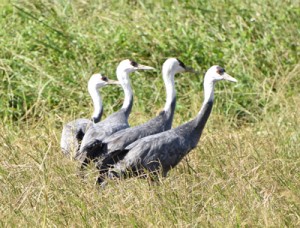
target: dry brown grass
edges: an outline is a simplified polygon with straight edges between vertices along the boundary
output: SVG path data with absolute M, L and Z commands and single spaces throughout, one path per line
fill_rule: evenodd
M 198 148 L 191 152 L 189 156 L 158 185 L 150 186 L 146 180 L 135 178 L 117 182 L 112 181 L 103 189 L 97 188 L 94 184 L 97 172 L 91 167 L 87 181 L 82 181 L 78 178 L 75 163 L 63 157 L 58 146 L 60 129 L 50 127 L 54 125 L 55 119 L 44 119 L 37 123 L 19 126 L 2 127 L 1 131 L 6 133 L 1 138 L 0 144 L 2 153 L 1 170 L 1 217 L 2 225 L 17 225 L 76 226 L 162 226 L 185 226 L 206 225 L 219 226 L 234 224 L 241 226 L 280 226 L 299 225 L 299 187 L 299 151 L 300 127 L 299 108 L 296 104 L 300 101 L 300 96 L 292 97 L 289 104 L 293 104 L 283 112 L 269 116 L 260 122 L 247 127 L 235 128 L 223 118 L 212 115 Z

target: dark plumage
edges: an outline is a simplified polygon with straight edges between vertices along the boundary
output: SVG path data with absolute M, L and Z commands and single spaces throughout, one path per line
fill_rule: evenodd
M 103 141 L 101 146 L 98 152 L 98 156 L 100 156 L 98 163 L 98 169 L 100 170 L 100 174 L 104 173 L 109 167 L 125 156 L 126 152 L 125 148 L 130 144 L 139 139 L 144 137 L 162 132 L 171 129 L 176 103 L 176 94 L 174 80 L 174 75 L 180 72 L 193 71 L 192 68 L 186 67 L 183 62 L 175 58 L 168 58 L 163 65 L 163 77 L 167 93 L 166 105 L 163 111 L 159 113 L 159 115 L 145 123 L 134 127 L 121 130 L 108 137 Z
M 109 84 L 120 84 L 116 81 L 110 80 L 105 76 L 100 74 L 93 74 L 88 83 L 88 90 L 91 97 L 93 101 L 94 107 L 94 112 L 92 118 L 92 120 L 83 118 L 72 121 L 64 125 L 61 137 L 61 141 L 60 145 L 63 153 L 67 156 L 73 157 L 79 149 L 81 141 L 82 140 L 87 129 L 95 123 L 99 122 L 101 118 L 103 110 L 101 97 L 98 89 L 105 86 Z
M 126 152 L 127 152 L 123 159 L 111 168 L 108 174 L 111 177 L 117 177 L 126 176 L 128 169 L 131 174 L 138 174 L 142 173 L 146 170 L 157 174 L 158 171 L 162 171 L 162 175 L 165 176 L 169 170 L 177 165 L 186 154 L 194 148 L 195 148 L 200 138 L 205 125 L 213 107 L 214 87 L 215 82 L 225 79 L 236 83 L 236 80 L 224 72 L 219 74 L 219 66 L 213 66 L 206 73 L 204 81 L 204 90 L 205 98 L 200 111 L 194 119 L 176 128 L 140 139 L 131 144 L 125 148 Z M 97 181 L 102 182 L 101 178 Z
M 76 159 L 81 161 L 82 165 L 82 169 L 91 160 L 98 156 L 98 151 L 102 145 L 102 141 L 108 136 L 118 131 L 129 127 L 128 120 L 129 115 L 131 111 L 133 103 L 133 95 L 130 83 L 129 74 L 137 70 L 150 70 L 155 68 L 142 65 L 130 60 L 124 60 L 117 66 L 117 76 L 119 81 L 123 88 L 125 95 L 125 97 L 122 108 L 118 112 L 114 113 L 101 122 L 94 125 L 89 128 L 84 137 L 81 144 L 80 151 L 76 155 Z

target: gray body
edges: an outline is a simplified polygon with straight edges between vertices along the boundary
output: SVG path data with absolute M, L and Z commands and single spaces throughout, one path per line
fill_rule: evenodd
M 63 128 L 61 139 L 61 144 L 62 151 L 66 156 L 70 157 L 74 157 L 78 150 L 79 152 L 80 144 L 87 130 L 93 123 L 91 120 L 82 118 L 81 119 L 77 119 L 66 124 Z
M 102 155 L 101 159 L 97 165 L 99 170 L 103 172 L 110 166 L 114 164 L 124 157 L 128 150 L 125 150 L 126 147 L 135 141 L 150 135 L 153 135 L 171 129 L 176 103 L 175 97 L 169 110 L 160 112 L 159 115 L 145 123 L 134 127 L 125 129 L 115 133 L 107 138 L 103 141 L 102 150 L 100 156 Z
M 196 118 L 178 127 L 161 133 L 146 137 L 136 141 L 125 148 L 127 152 L 126 156 L 114 166 L 114 168 L 110 170 L 108 175 L 111 177 L 120 177 L 125 175 L 129 171 L 134 174 L 140 174 L 147 169 L 147 171 L 156 173 L 161 170 L 164 177 L 169 170 L 177 165 L 186 154 L 196 147 L 211 111 L 214 102 L 210 101 L 203 105 L 203 106 Z
M 76 159 L 86 163 L 88 160 L 92 160 L 99 156 L 99 150 L 102 146 L 102 141 L 107 137 L 116 132 L 129 127 L 128 119 L 132 106 L 132 100 L 130 106 L 126 109 L 121 109 L 117 112 L 113 113 L 104 120 L 98 123 L 91 126 L 85 134 L 82 141 L 80 149 L 76 155 Z

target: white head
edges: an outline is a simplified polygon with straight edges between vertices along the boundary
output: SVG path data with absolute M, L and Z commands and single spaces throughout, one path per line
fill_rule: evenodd
M 138 70 L 154 70 L 154 68 L 152 67 L 143 65 L 131 60 L 127 59 L 120 62 L 117 68 L 117 72 L 120 71 L 126 72 L 127 73 L 131 73 Z
M 98 90 L 100 88 L 110 84 L 121 84 L 117 81 L 111 80 L 109 79 L 105 76 L 99 73 L 97 74 L 92 75 L 88 83 L 88 90 L 91 97 L 93 101 L 94 109 L 93 115 L 92 118 L 94 123 L 96 123 L 100 121 L 102 114 L 102 102 L 100 94 Z
M 128 112 L 129 114 L 132 106 L 133 94 L 133 93 L 131 88 L 129 74 L 135 71 L 140 70 L 153 70 L 154 68 L 152 67 L 143 65 L 131 60 L 127 59 L 122 61 L 121 61 L 118 66 L 116 71 L 117 77 L 123 88 L 125 95 L 125 96 L 122 108 L 130 111 Z
M 185 66 L 183 62 L 176 58 L 168 58 L 163 64 L 162 68 L 162 72 L 163 78 L 165 84 L 167 97 L 166 102 L 164 109 L 166 111 L 171 109 L 176 99 L 176 93 L 175 86 L 174 77 L 176 73 L 191 72 L 195 72 L 193 68 Z
M 98 89 L 107 85 L 112 84 L 121 84 L 117 81 L 108 79 L 109 78 L 99 73 L 95 74 L 93 74 L 89 80 L 88 85 L 89 89 L 95 88 L 93 89 Z
M 185 66 L 185 64 L 183 62 L 176 58 L 168 58 L 164 63 L 162 68 L 163 70 L 163 74 L 170 75 L 168 74 L 173 73 L 173 75 L 177 73 L 190 72 L 195 72 L 193 68 Z
M 224 68 L 216 65 L 209 68 L 209 69 L 206 73 L 204 79 L 204 93 L 205 98 L 204 102 L 213 101 L 214 97 L 214 86 L 217 81 L 226 80 L 232 82 L 237 82 L 237 80 L 226 73 Z
M 210 82 L 214 83 L 221 80 L 226 80 L 232 82 L 237 82 L 237 80 L 231 76 L 226 73 L 224 68 L 221 67 L 217 65 L 216 65 L 214 66 L 213 66 L 206 72 L 204 81 L 206 82 Z

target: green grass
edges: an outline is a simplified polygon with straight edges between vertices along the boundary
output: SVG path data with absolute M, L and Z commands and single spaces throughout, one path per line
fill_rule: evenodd
M 300 225 L 300 75 L 300 40 L 299 1 L 199 1 L 193 0 L 186 3 L 179 1 L 76 1 L 59 0 L 11 1 L 7 0 L 0 3 L 0 130 L 0 226 L 68 226 L 72 227 L 123 226 L 143 227 L 156 226 L 168 227 L 172 226 L 189 227 L 207 226 L 218 227 L 244 226 L 253 227 L 296 227 Z M 129 58 L 157 68 L 157 72 L 142 72 L 131 76 L 135 95 L 134 106 L 130 119 L 131 126 L 142 123 L 157 114 L 164 104 L 165 94 L 160 71 L 162 64 L 167 57 L 176 57 L 200 71 L 199 75 L 186 74 L 176 76 L 177 104 L 174 122 L 174 127 L 192 118 L 200 108 L 203 97 L 202 91 L 203 73 L 212 65 L 218 64 L 239 81 L 236 85 L 221 82 L 216 86 L 215 105 L 198 147 L 189 154 L 159 185 L 149 186 L 147 181 L 135 178 L 117 182 L 110 182 L 105 189 L 98 189 L 95 185 L 96 170 L 91 167 L 84 183 L 77 175 L 77 164 L 63 156 L 58 145 L 63 123 L 79 117 L 90 117 L 93 107 L 86 88 L 88 78 L 95 72 L 102 72 L 114 79 L 116 66 L 122 59 Z M 123 91 L 115 87 L 102 88 L 105 116 L 122 107 Z

